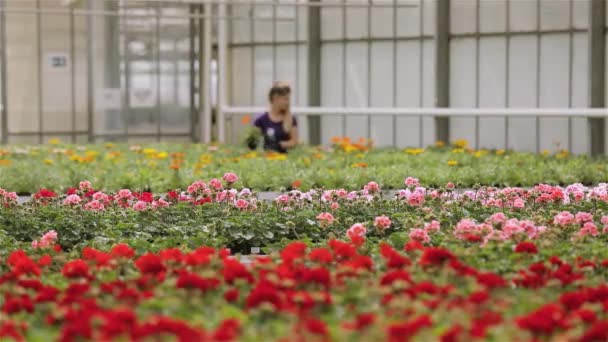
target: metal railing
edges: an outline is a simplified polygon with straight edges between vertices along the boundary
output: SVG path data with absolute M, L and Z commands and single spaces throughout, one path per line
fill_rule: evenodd
M 397 129 L 396 118 L 401 117 L 412 117 L 420 119 L 420 132 L 424 131 L 424 118 L 435 118 L 456 117 L 475 118 L 475 143 L 479 145 L 480 135 L 479 118 L 490 118 L 505 117 L 505 132 L 504 149 L 510 149 L 509 132 L 509 118 L 536 118 L 536 126 L 535 147 L 536 153 L 540 152 L 541 139 L 539 125 L 539 118 L 568 118 L 568 150 L 572 152 L 573 132 L 572 118 L 587 119 L 608 117 L 608 108 L 474 108 L 408 108 L 358 107 L 354 108 L 342 107 L 293 107 L 292 112 L 295 116 L 307 119 L 312 116 L 328 117 L 337 116 L 342 117 L 341 136 L 347 136 L 346 117 L 367 117 L 367 139 L 372 137 L 370 119 L 376 116 L 392 116 L 393 142 L 392 146 L 397 147 Z M 236 117 L 261 113 L 268 109 L 264 107 L 233 107 L 223 106 L 220 111 L 225 115 L 225 120 L 235 122 L 234 118 Z M 422 134 L 420 135 L 419 147 L 423 147 Z M 484 146 L 475 146 L 479 148 Z

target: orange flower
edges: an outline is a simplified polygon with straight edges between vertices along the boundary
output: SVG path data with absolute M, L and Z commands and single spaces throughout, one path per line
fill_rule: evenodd
M 301 180 L 294 180 L 292 183 L 292 187 L 295 188 L 299 188 L 302 184 Z
M 7 166 L 11 164 L 11 160 L 7 159 L 0 159 L 0 166 Z
M 352 168 L 364 168 L 368 167 L 368 164 L 364 162 L 359 162 L 361 163 L 356 163 L 351 165 Z
M 242 117 L 240 121 L 242 125 L 249 125 L 250 121 L 251 123 L 251 119 L 250 115 L 246 115 Z

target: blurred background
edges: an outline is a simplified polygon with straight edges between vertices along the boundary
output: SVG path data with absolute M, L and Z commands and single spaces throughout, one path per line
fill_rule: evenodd
M 379 1 L 343 0 L 263 0 L 253 1 L 231 0 L 0 0 L 0 138 L 3 143 L 43 143 L 53 138 L 78 143 L 113 141 L 189 141 L 238 143 L 257 112 L 265 110 L 268 90 L 273 80 L 286 80 L 292 84 L 294 113 L 299 117 L 302 142 L 325 145 L 335 136 L 372 138 L 376 146 L 423 147 L 438 141 L 468 140 L 473 148 L 503 148 L 527 151 L 566 149 L 574 153 L 605 154 L 608 53 L 608 5 L 605 0 L 399 0 Z

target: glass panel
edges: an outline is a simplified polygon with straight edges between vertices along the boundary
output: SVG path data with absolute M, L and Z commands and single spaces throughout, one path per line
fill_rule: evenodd
M 373 37 L 392 37 L 394 33 L 393 32 L 393 13 L 394 9 L 390 7 L 371 7 L 371 26 L 372 30 L 371 35 Z
M 506 0 L 494 0 L 490 1 L 480 1 L 480 32 L 504 32 L 506 25 L 506 16 L 507 4 Z
M 321 7 L 321 39 L 338 39 L 343 37 L 343 9 L 338 7 Z
M 246 48 L 232 48 L 231 53 L 232 51 L 231 84 L 232 89 L 231 92 L 232 99 L 230 103 L 235 106 L 249 106 L 253 104 L 252 95 L 253 90 L 252 85 L 253 66 L 252 65 L 252 48 L 244 47 Z
M 527 1 L 509 1 L 510 11 L 510 22 L 509 26 L 511 31 L 519 31 L 536 30 L 537 26 L 537 1 Z
M 560 29 L 567 29 L 570 25 L 569 20 L 570 22 L 569 14 L 570 16 L 570 1 L 564 0 L 560 1 L 552 0 L 540 0 L 541 2 L 540 12 L 541 16 L 541 30 Z
M 368 56 L 368 43 L 347 43 L 346 48 L 346 85 L 345 89 L 346 95 L 346 106 L 363 107 L 368 106 L 368 88 L 369 84 L 367 67 L 369 66 L 367 58 Z
M 394 61 L 393 51 L 394 53 L 394 44 L 391 42 L 375 42 L 371 44 L 371 86 L 370 91 L 371 101 L 370 106 L 375 107 L 393 107 L 394 84 L 395 72 L 393 69 Z
M 477 0 L 461 0 L 457 1 L 451 1 L 450 4 L 451 17 L 450 20 L 450 32 L 455 34 L 462 33 L 470 33 L 476 31 L 476 16 Z

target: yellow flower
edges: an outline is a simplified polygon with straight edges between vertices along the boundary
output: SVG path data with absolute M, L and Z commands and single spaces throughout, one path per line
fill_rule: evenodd
M 121 152 L 117 151 L 112 151 L 107 153 L 106 152 L 105 159 L 108 160 L 114 160 L 120 157 L 121 156 Z
M 560 152 L 556 154 L 556 157 L 561 159 L 566 158 L 569 156 L 569 151 L 565 150 L 561 150 Z
M 311 165 L 311 159 L 307 157 L 303 157 L 305 158 L 302 158 L 302 161 L 305 166 L 307 166 Z
M 503 149 L 500 149 L 496 150 L 496 155 L 504 155 L 506 151 Z
M 54 163 L 53 160 L 46 158 L 48 159 L 45 159 L 43 160 L 44 164 L 48 165 L 52 165 Z
M 209 154 L 202 154 L 199 159 L 200 162 L 204 164 L 210 164 L 212 161 L 212 156 Z
M 285 154 L 277 153 L 268 153 L 266 157 L 267 160 L 287 160 L 287 156 Z
M 479 158 L 480 157 L 484 156 L 488 154 L 488 151 L 484 150 L 479 150 L 474 153 L 475 157 Z
M 105 147 L 108 149 L 110 149 L 114 147 L 114 144 L 110 142 L 106 142 L 108 143 L 105 143 Z
M 424 151 L 424 149 L 422 148 L 407 148 L 406 150 L 405 148 L 405 153 L 409 154 L 410 155 L 418 155 L 423 153 Z
M 158 152 L 153 148 L 145 148 L 144 150 L 143 148 L 143 153 L 148 156 L 154 155 Z
M 435 147 L 436 147 L 440 148 L 445 146 L 445 142 L 441 141 L 436 141 L 435 143 Z
M 362 153 L 358 153 L 355 157 L 359 159 L 365 158 L 363 157 L 366 156 Z
M 448 160 L 447 164 L 449 165 L 447 166 L 457 166 L 458 164 L 459 163 L 455 160 Z
M 256 157 L 258 156 L 257 152 L 253 151 L 251 152 L 249 152 L 244 155 L 243 158 L 248 159 L 258 158 Z
M 99 152 L 98 151 L 88 150 L 90 151 L 86 151 L 85 154 L 86 156 L 91 157 L 93 158 L 98 156 L 99 154 Z
M 70 158 L 71 161 L 77 161 L 81 158 L 77 155 L 71 155 Z
M 543 150 L 542 152 L 541 150 L 541 155 L 543 156 L 547 156 L 551 153 L 547 150 Z
M 59 145 L 61 142 L 62 141 L 58 138 L 53 138 L 48 141 L 48 143 L 51 145 Z
M 452 144 L 453 146 L 457 148 L 461 148 L 463 149 L 467 147 L 468 145 L 468 141 L 465 139 L 456 139 Z
M 156 158 L 159 159 L 164 159 L 168 158 L 169 154 L 166 152 L 160 152 L 156 154 Z
M 464 153 L 464 149 L 460 148 L 456 148 L 451 151 L 453 153 Z

